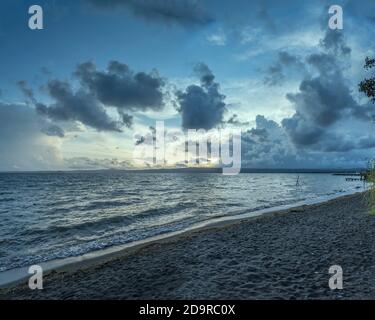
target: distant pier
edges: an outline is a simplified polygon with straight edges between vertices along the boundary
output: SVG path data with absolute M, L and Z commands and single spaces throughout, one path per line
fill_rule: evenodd
M 346 176 L 345 180 L 348 181 L 366 181 L 368 177 L 369 172 L 365 171 L 365 172 L 347 173 L 335 173 L 332 175 L 342 176 Z

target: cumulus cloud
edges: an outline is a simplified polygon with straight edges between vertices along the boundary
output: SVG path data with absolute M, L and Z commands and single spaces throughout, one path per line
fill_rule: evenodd
M 283 126 L 289 134 L 294 143 L 299 146 L 310 146 L 315 144 L 327 130 L 326 129 L 345 116 L 349 116 L 352 110 L 357 110 L 359 107 L 351 95 L 349 87 L 347 86 L 339 69 L 334 69 L 331 74 L 320 70 L 319 76 L 305 79 L 301 82 L 298 93 L 293 94 L 291 93 L 287 94 L 287 99 L 294 104 L 295 110 L 295 114 L 291 118 L 287 118 L 282 121 Z M 320 55 L 321 64 L 325 64 L 325 55 Z
M 361 104 L 354 97 L 351 82 L 346 78 L 345 71 L 350 63 L 351 48 L 347 44 L 341 31 L 327 30 L 317 48 L 316 52 L 310 53 L 304 57 L 296 57 L 286 52 L 279 53 L 277 62 L 269 68 L 265 84 L 272 85 L 281 83 L 289 74 L 291 66 L 298 70 L 303 70 L 300 83 L 297 91 L 287 93 L 286 98 L 294 108 L 294 114 L 283 119 L 280 125 L 262 116 L 256 116 L 256 126 L 243 134 L 243 166 L 257 167 L 312 167 L 327 166 L 334 167 L 338 165 L 348 167 L 356 163 L 365 163 L 366 157 L 371 156 L 371 149 L 375 147 L 375 135 L 368 134 L 375 117 L 375 110 L 370 103 Z
M 94 128 L 100 131 L 115 131 L 120 132 L 120 124 L 110 118 L 103 105 L 99 102 L 90 94 L 88 94 L 81 90 L 74 92 L 69 83 L 58 80 L 52 80 L 48 82 L 47 87 L 48 93 L 55 102 L 49 106 L 39 103 L 36 104 L 36 109 L 39 114 L 47 117 L 55 121 L 74 121 L 78 120 L 84 124 Z
M 158 22 L 179 24 L 184 25 L 205 25 L 210 23 L 214 20 L 212 16 L 202 8 L 198 1 L 194 0 L 86 0 L 89 2 L 99 8 L 113 9 L 121 7 L 130 11 L 134 14 L 145 19 Z
M 261 168 L 317 168 L 321 167 L 330 168 L 346 167 L 348 168 L 358 166 L 360 162 L 365 165 L 366 161 L 371 155 L 371 148 L 375 148 L 375 135 L 370 135 L 358 136 L 357 140 L 353 139 L 352 132 L 341 135 L 336 132 L 331 132 L 327 133 L 316 140 L 317 144 L 313 150 L 299 147 L 291 140 L 289 134 L 284 128 L 274 121 L 266 118 L 259 114 L 256 118 L 256 126 L 242 134 L 242 167 Z
M 21 80 L 16 83 L 24 95 L 26 99 L 26 104 L 30 103 L 35 105 L 37 111 L 43 109 L 47 108 L 41 104 L 40 105 L 34 96 L 34 91 L 30 88 L 25 80 Z M 50 121 L 44 121 L 40 120 L 39 122 L 44 124 L 41 128 L 41 132 L 47 135 L 48 136 L 54 136 L 62 138 L 66 135 L 63 129 L 57 125 L 49 122 Z
M 72 83 L 56 79 L 48 81 L 44 87 L 49 96 L 54 102 L 48 105 L 36 100 L 32 90 L 27 85 L 25 81 L 20 81 L 18 85 L 29 102 L 33 104 L 39 115 L 56 122 L 69 122 L 78 121 L 85 125 L 100 131 L 122 132 L 123 127 L 131 127 L 133 123 L 133 113 L 138 111 L 161 111 L 164 107 L 164 81 L 156 71 L 149 73 L 132 71 L 127 65 L 117 61 L 110 61 L 106 70 L 102 71 L 98 70 L 92 61 L 79 64 L 73 74 L 79 81 L 80 86 L 74 89 Z M 53 123 L 53 127 L 45 128 L 43 132 L 49 135 L 56 135 L 62 137 L 65 133 Z M 108 111 L 111 107 L 118 111 L 118 118 L 114 120 Z
M 149 109 L 159 111 L 163 108 L 163 96 L 162 89 L 164 85 L 163 80 L 156 71 L 150 73 L 140 72 L 136 73 L 131 70 L 127 65 L 117 61 L 110 61 L 106 71 L 98 71 L 94 63 L 90 62 L 83 63 L 78 66 L 75 74 L 79 79 L 84 87 L 104 105 L 117 107 L 119 110 L 134 111 L 145 111 Z
M 324 52 L 310 54 L 305 61 L 312 71 L 304 77 L 299 86 L 299 92 L 295 93 L 289 93 L 285 96 L 294 105 L 295 113 L 290 117 L 282 120 L 282 125 L 295 145 L 300 148 L 309 148 L 315 150 L 322 150 L 330 152 L 335 151 L 346 151 L 358 147 L 358 145 L 349 141 L 344 141 L 342 137 L 334 133 L 334 125 L 342 119 L 352 117 L 367 121 L 372 118 L 374 114 L 368 106 L 358 104 L 353 97 L 351 90 L 343 74 L 341 65 L 339 59 L 344 57 L 350 54 L 350 49 L 346 44 L 340 32 L 338 35 L 332 35 L 333 30 L 328 30 L 321 42 Z
M 206 64 L 201 63 L 196 66 L 194 70 L 200 79 L 200 85 L 191 85 L 187 87 L 185 91 L 179 91 L 176 93 L 179 104 L 179 111 L 182 117 L 182 125 L 184 129 L 203 129 L 208 130 L 222 123 L 225 110 L 226 110 L 225 98 L 226 97 L 219 92 L 219 84 L 213 80 L 216 78 Z
M 288 138 L 287 134 L 279 124 L 272 120 L 268 119 L 262 115 L 258 115 L 255 120 L 256 126 L 242 134 L 242 167 L 258 167 L 262 168 L 269 167 L 278 167 L 283 168 L 297 166 L 298 164 L 298 157 L 295 148 Z

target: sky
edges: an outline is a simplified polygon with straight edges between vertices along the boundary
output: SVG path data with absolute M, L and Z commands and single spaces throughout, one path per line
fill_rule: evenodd
M 0 171 L 99 169 L 113 168 L 122 169 L 142 167 L 142 163 L 134 163 L 133 149 L 143 144 L 154 130 L 156 121 L 164 121 L 166 130 L 178 134 L 190 129 L 212 130 L 230 128 L 242 129 L 242 168 L 343 168 L 364 167 L 375 155 L 375 106 L 358 89 L 358 82 L 371 75 L 363 67 L 366 56 L 374 56 L 375 2 L 368 0 L 305 1 L 293 0 L 278 1 L 160 0 L 72 0 L 25 1 L 3 0 L 0 9 Z M 334 4 L 343 6 L 343 30 L 330 30 L 328 8 Z M 31 30 L 28 25 L 30 6 L 36 4 L 43 8 L 43 30 Z M 171 154 L 167 166 L 176 166 L 176 160 Z

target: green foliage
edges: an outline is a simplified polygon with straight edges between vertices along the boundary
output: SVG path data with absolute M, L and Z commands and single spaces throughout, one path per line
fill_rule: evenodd
M 375 168 L 374 161 L 369 162 L 369 167 L 365 177 L 365 180 L 370 183 L 370 188 L 368 193 L 369 211 L 370 215 L 375 215 Z M 359 87 L 359 91 L 365 93 L 367 97 L 369 97 L 374 104 L 375 102 L 375 77 L 371 77 L 364 80 L 360 82 Z M 364 67 L 366 70 L 370 70 L 375 67 L 375 59 L 373 58 L 366 57 Z
M 368 194 L 369 210 L 369 214 L 374 215 L 375 215 L 375 168 L 373 168 L 367 173 L 366 178 L 367 182 L 368 182 L 371 184 L 370 189 Z
M 367 97 L 369 97 L 374 104 L 375 102 L 375 77 L 371 77 L 373 78 L 367 78 L 359 83 L 359 91 L 365 93 Z M 373 68 L 375 68 L 375 59 L 374 59 L 367 57 L 366 58 L 364 67 L 367 71 Z

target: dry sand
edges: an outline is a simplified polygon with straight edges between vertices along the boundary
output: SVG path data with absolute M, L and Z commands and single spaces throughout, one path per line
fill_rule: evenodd
M 342 298 L 375 299 L 375 217 L 368 214 L 364 193 L 358 194 L 335 199 L 322 204 L 306 206 L 266 215 L 256 218 L 239 221 L 230 225 L 201 230 L 166 241 L 150 244 L 136 251 L 126 252 L 120 257 L 75 271 L 63 272 L 54 272 L 44 277 L 44 290 L 31 290 L 25 285 L 19 285 L 13 288 L 0 291 L 0 299 L 319 299 L 337 299 Z M 328 270 L 331 265 L 339 265 L 343 268 L 344 290 L 331 290 L 328 285 L 329 275 Z

